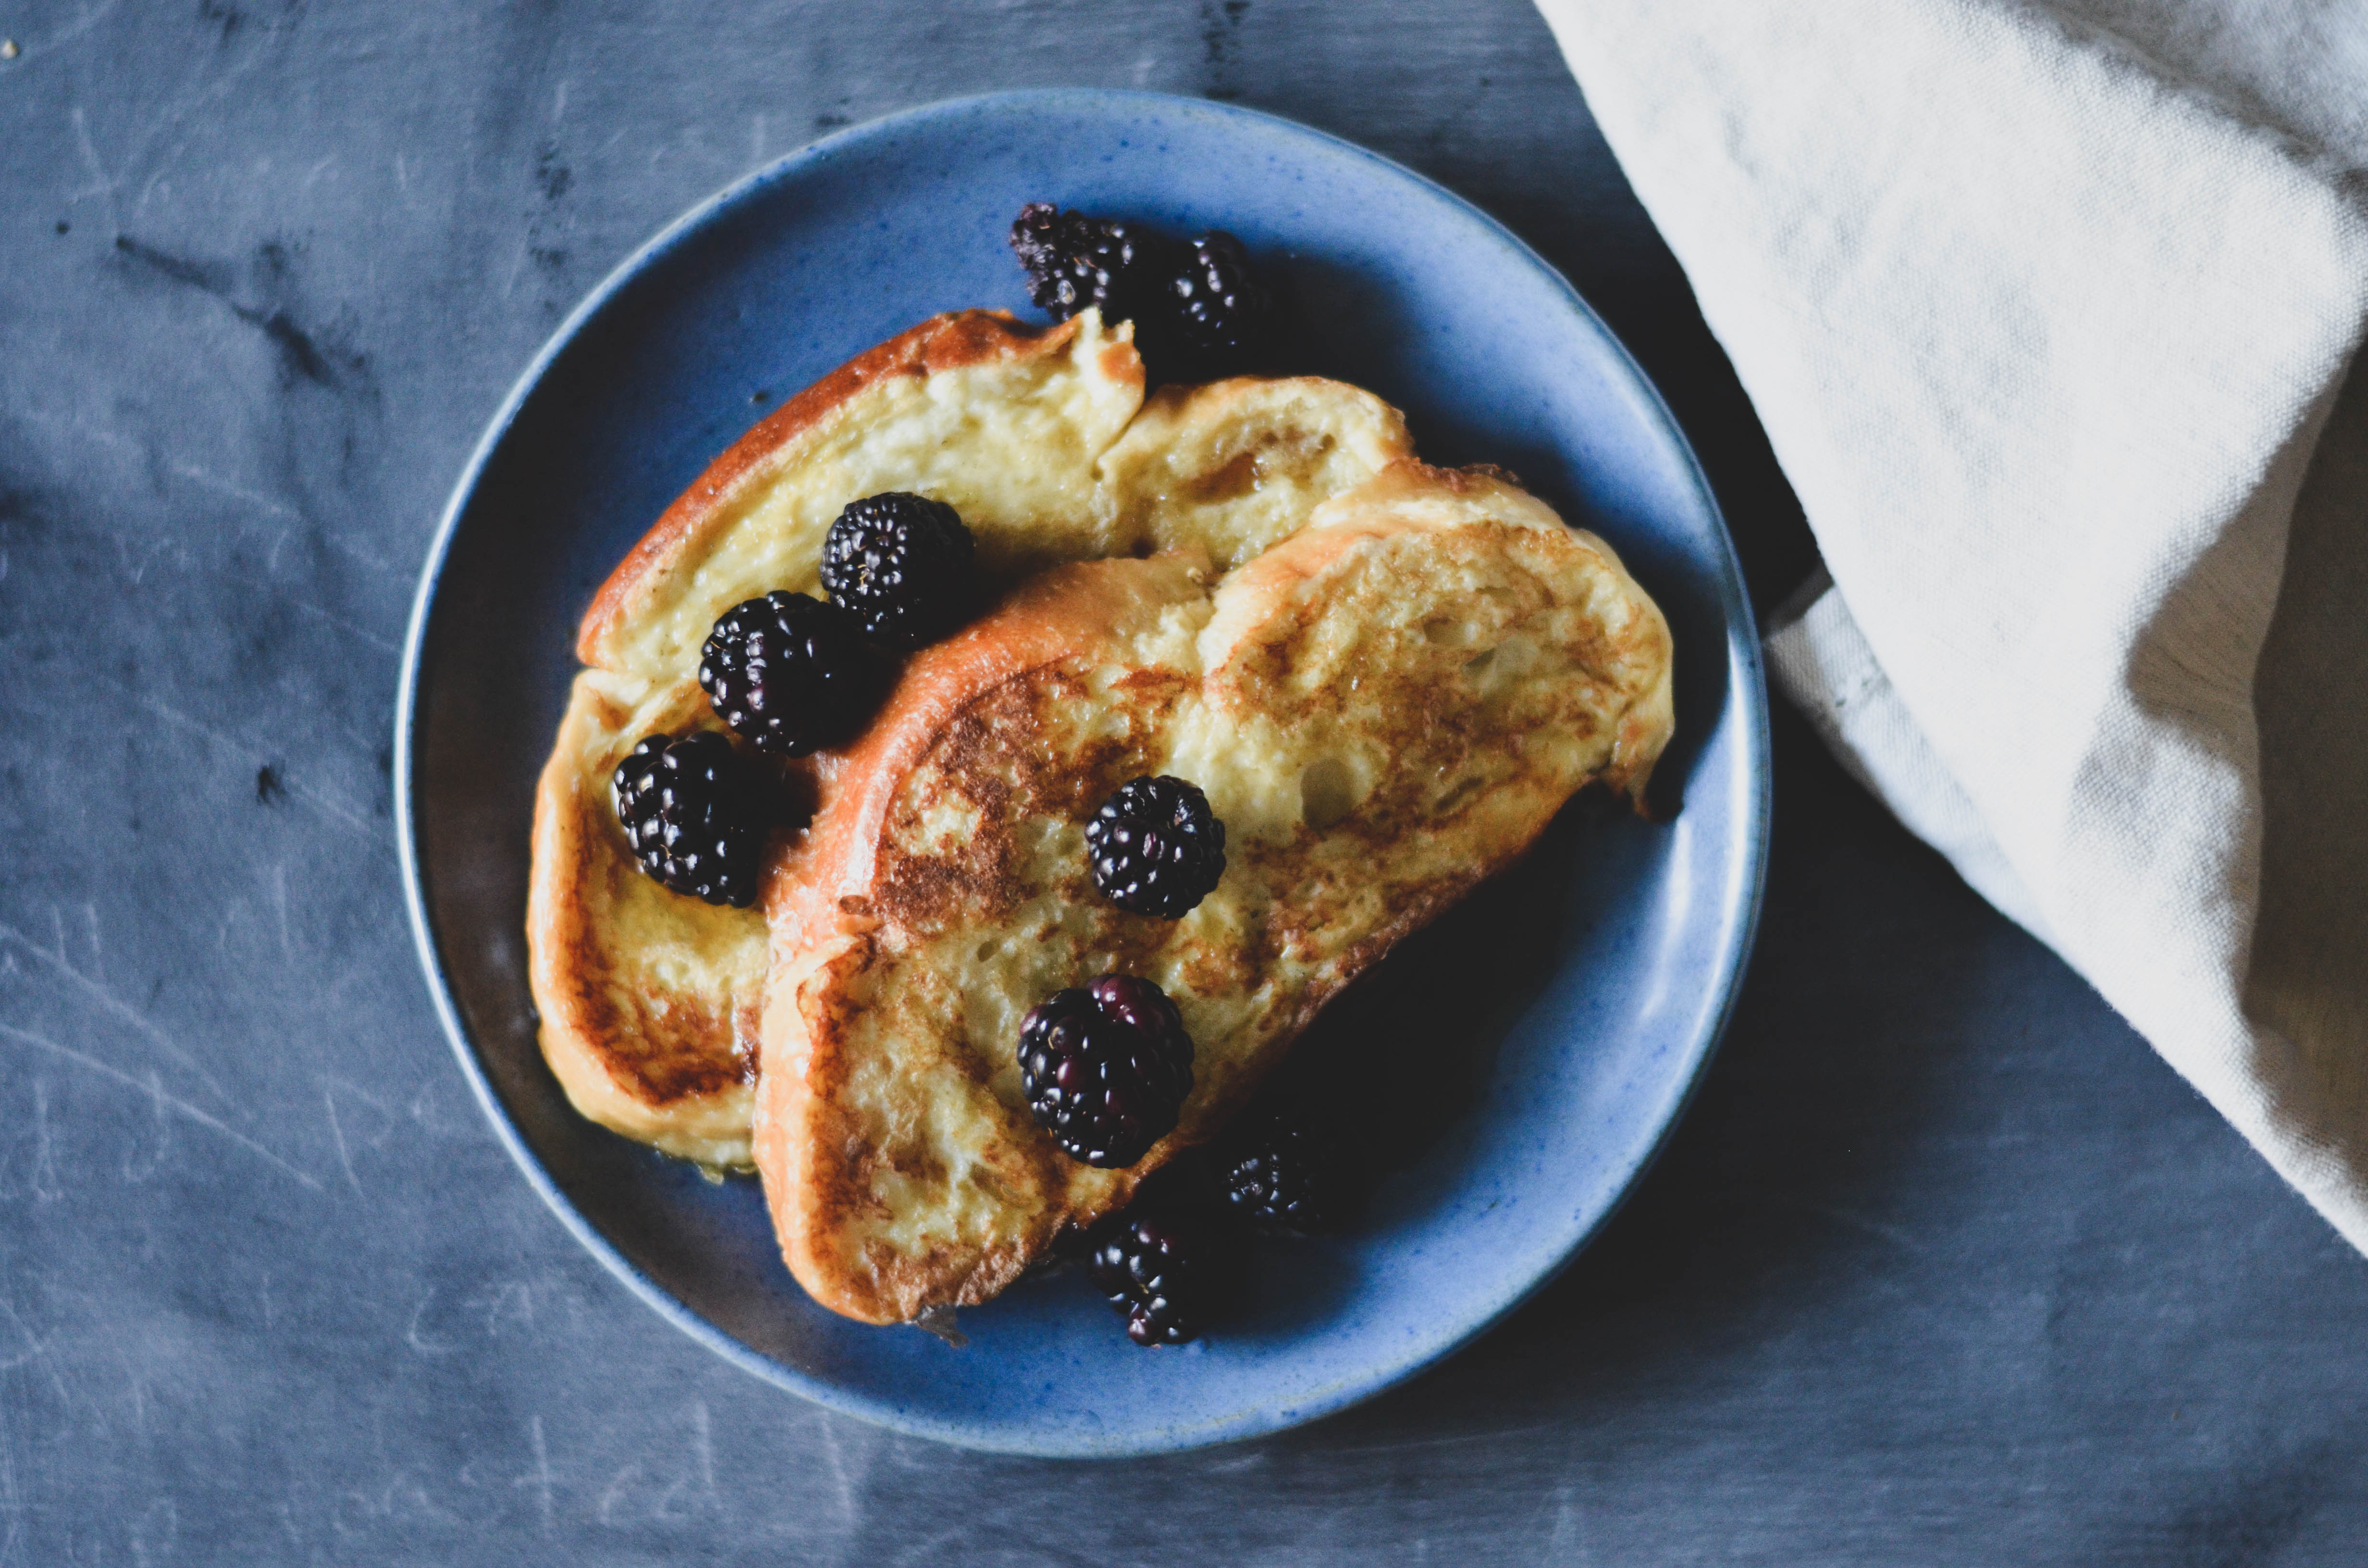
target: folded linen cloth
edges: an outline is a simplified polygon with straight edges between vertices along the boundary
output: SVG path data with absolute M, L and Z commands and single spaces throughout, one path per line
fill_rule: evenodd
M 1691 282 L 1805 508 L 1829 572 L 1770 632 L 1771 667 L 1847 766 L 1998 907 L 2066 958 L 2351 1241 L 2368 1251 L 2368 394 L 2348 373 L 2368 310 L 2368 7 L 2354 0 L 1849 0 L 1785 7 L 1753 0 L 1540 0 L 1606 138 Z

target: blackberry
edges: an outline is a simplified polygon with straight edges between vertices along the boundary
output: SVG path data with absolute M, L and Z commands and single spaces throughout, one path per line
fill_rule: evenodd
M 1308 1233 L 1331 1228 L 1344 1217 L 1351 1194 L 1345 1150 L 1335 1126 L 1308 1106 L 1284 1100 L 1255 1110 L 1227 1138 L 1221 1162 L 1225 1197 L 1235 1213 L 1262 1228 Z
M 1217 884 L 1225 867 L 1224 825 L 1212 812 L 1203 791 L 1188 781 L 1168 776 L 1133 778 L 1104 801 L 1086 825 L 1085 835 L 1095 885 L 1107 898 L 1130 912 L 1175 920 L 1191 911 Z
M 1138 223 L 1058 210 L 1052 203 L 1026 204 L 1012 226 L 1008 241 L 1029 276 L 1030 300 L 1056 320 L 1065 321 L 1089 306 L 1099 307 L 1107 323 L 1133 319 L 1140 324 L 1164 312 L 1165 292 L 1175 253 L 1170 243 Z
M 718 717 L 762 751 L 795 757 L 851 738 L 860 731 L 884 695 L 892 671 L 864 639 L 860 626 L 849 612 L 806 595 L 777 591 L 734 606 L 717 619 L 702 648 L 698 678 Z
M 1227 232 L 1216 231 L 1192 242 L 1183 266 L 1169 278 L 1169 292 L 1178 369 L 1194 379 L 1212 379 L 1246 370 L 1271 362 L 1283 325 L 1283 312 L 1274 291 L 1258 276 L 1241 242 Z
M 1033 1009 L 1023 1021 L 1017 1051 L 1024 1096 L 1032 1117 L 1070 1157 L 1102 1169 L 1130 1167 L 1175 1126 L 1192 1083 L 1193 1047 L 1174 1005 L 1155 983 L 1136 977 L 1106 973 L 1081 988 L 1062 989 Z
M 974 589 L 974 540 L 952 506 L 909 493 L 889 492 L 857 500 L 845 507 L 827 533 L 821 563 L 821 580 L 833 603 L 852 613 L 866 632 L 894 646 L 915 647 L 944 633 L 961 619 Z
M 1131 1210 L 1103 1222 L 1091 1233 L 1087 1268 L 1089 1281 L 1125 1316 L 1128 1335 L 1142 1346 L 1181 1345 L 1194 1339 L 1224 1303 L 1224 1281 L 1205 1232 L 1174 1212 L 1140 1213 Z
M 662 733 L 644 738 L 614 771 L 611 794 L 620 822 L 643 869 L 672 891 L 715 903 L 746 908 L 755 899 L 769 819 L 762 775 L 721 733 L 701 731 L 673 739 Z

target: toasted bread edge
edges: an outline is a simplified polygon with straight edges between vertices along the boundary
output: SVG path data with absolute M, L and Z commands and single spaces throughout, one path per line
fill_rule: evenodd
M 844 759 L 842 778 L 862 783 L 835 792 L 808 833 L 820 854 L 768 883 L 772 944 L 763 1017 L 762 1062 L 752 1121 L 752 1149 L 786 1264 L 810 1296 L 839 1314 L 875 1324 L 906 1322 L 929 1304 L 978 1305 L 998 1294 L 1042 1254 L 1066 1214 L 1048 1211 L 1039 1234 L 973 1256 L 950 1290 L 946 1257 L 933 1254 L 893 1259 L 885 1268 L 855 1267 L 827 1249 L 833 1217 L 867 1199 L 852 1174 L 866 1158 L 858 1134 L 833 1135 L 833 1096 L 846 1074 L 839 1011 L 822 1002 L 872 962 L 879 920 L 866 896 L 882 830 L 907 766 L 934 745 L 941 730 L 975 699 L 1029 671 L 1104 648 L 1122 618 L 1198 588 L 1212 569 L 1199 552 L 1176 552 L 1146 559 L 1108 559 L 1054 567 L 1025 582 L 965 631 L 915 656 L 885 707 L 898 722 L 875 725 Z M 1108 1172 L 1121 1207 L 1158 1163 L 1148 1158 L 1133 1170 Z
M 624 1032 L 604 994 L 611 972 L 587 883 L 597 864 L 620 858 L 623 849 L 593 843 L 608 808 L 603 781 L 586 778 L 580 759 L 603 697 L 595 687 L 597 675 L 579 674 L 555 746 L 538 781 L 534 805 L 527 927 L 530 990 L 541 1016 L 539 1039 L 546 1062 L 574 1107 L 596 1123 L 679 1157 L 719 1167 L 746 1168 L 752 1160 L 746 1128 L 755 1089 L 747 1075 L 697 1074 L 682 1083 L 657 1083 L 641 1064 L 620 1059 L 609 1043 Z M 754 1038 L 753 1017 L 733 1031 Z
M 1124 1207 L 1138 1185 L 1188 1147 L 1213 1136 L 1336 995 L 1489 877 L 1517 862 L 1544 833 L 1554 813 L 1541 811 L 1517 841 L 1411 891 L 1385 925 L 1365 934 L 1333 972 L 1307 989 L 1233 1079 L 1222 1103 L 1211 1102 L 1129 1170 L 1107 1173 L 1108 1189 L 1084 1194 L 1073 1187 L 1022 1235 L 988 1248 L 938 1247 L 886 1257 L 848 1258 L 837 1243 L 847 1213 L 870 1204 L 861 1133 L 834 1102 L 848 1074 L 843 1032 L 849 984 L 875 961 L 877 920 L 865 895 L 889 801 L 905 775 L 899 757 L 916 757 L 955 713 L 1001 683 L 1064 657 L 1095 653 L 1094 620 L 1105 614 L 1096 586 L 1112 569 L 1154 563 L 1099 562 L 1049 574 L 954 642 L 924 656 L 916 673 L 929 690 L 927 704 L 891 703 L 899 722 L 878 727 L 848 766 L 877 782 L 836 802 L 845 815 L 814 824 L 826 858 L 808 867 L 794 917 L 775 919 L 754 1147 L 786 1262 L 803 1288 L 830 1310 L 869 1324 L 903 1322 L 930 1305 L 973 1305 L 993 1298 L 1042 1254 L 1062 1224 L 1085 1224 Z M 1594 534 L 1566 526 L 1543 503 L 1486 472 L 1439 470 L 1408 459 L 1357 499 L 1367 509 L 1401 489 L 1417 506 L 1432 486 L 1461 496 L 1486 493 L 1514 522 L 1554 531 L 1595 555 L 1639 614 L 1638 634 L 1661 646 L 1660 676 L 1621 714 L 1611 761 L 1588 779 L 1637 799 L 1671 728 L 1666 620 L 1612 550 Z M 1327 525 L 1322 517 L 1236 574 L 1267 578 L 1266 593 L 1289 597 L 1291 582 L 1315 577 L 1360 539 L 1421 524 L 1368 514 Z
M 873 384 L 897 378 L 918 378 L 996 358 L 1062 352 L 1080 329 L 1079 317 L 1048 327 L 1032 327 L 1000 311 L 965 310 L 937 315 L 854 358 L 788 400 L 713 460 L 634 546 L 593 597 L 580 626 L 575 653 L 584 664 L 598 666 L 609 664 L 608 646 L 638 600 L 669 564 L 689 551 L 740 487 L 763 474 L 792 444 L 837 418 L 852 401 Z M 1133 353 L 1115 339 L 1106 352 Z

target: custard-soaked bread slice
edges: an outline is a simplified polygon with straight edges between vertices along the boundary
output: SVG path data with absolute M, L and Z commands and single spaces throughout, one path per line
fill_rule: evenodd
M 998 314 L 972 311 L 936 318 L 865 354 L 783 405 L 713 463 L 620 565 L 586 614 L 577 646 L 589 669 L 579 676 L 538 793 L 529 920 L 530 972 L 546 1057 L 574 1103 L 591 1119 L 671 1153 L 721 1165 L 746 1165 L 766 937 L 759 912 L 712 907 L 669 892 L 638 871 L 614 817 L 609 784 L 616 764 L 650 733 L 719 727 L 695 681 L 700 647 L 715 616 L 740 600 L 777 589 L 818 594 L 821 542 L 846 502 L 886 490 L 910 490 L 954 504 L 973 533 L 990 583 L 1049 563 L 1194 543 L 1231 564 L 1296 529 L 1317 504 L 1411 450 L 1397 413 L 1360 390 L 1320 380 L 1240 381 L 1143 397 L 1142 369 L 1126 328 L 1109 334 L 1092 312 L 1049 330 L 1030 329 Z M 825 759 L 807 783 L 818 788 L 831 770 Z
M 642 872 L 626 846 L 609 798 L 609 778 L 641 736 L 710 724 L 704 693 L 693 683 L 655 685 L 595 668 L 578 675 L 558 743 L 541 778 L 535 816 L 529 924 L 530 972 L 546 1059 L 578 1110 L 598 1122 L 679 1156 L 723 1167 L 746 1164 L 766 948 L 762 915 L 678 896 Z
M 1142 366 L 1125 335 L 1109 335 L 1090 314 L 1042 334 L 985 312 L 938 317 L 864 354 L 780 407 L 710 466 L 617 567 L 586 612 L 577 644 L 585 663 L 538 790 L 529 914 L 530 974 L 546 1059 L 574 1104 L 590 1119 L 671 1153 L 721 1165 L 745 1165 L 766 936 L 760 912 L 710 906 L 669 892 L 640 872 L 614 815 L 609 782 L 616 765 L 644 734 L 720 727 L 695 679 L 700 648 L 715 617 L 736 602 L 777 588 L 818 593 L 821 541 L 848 500 L 904 488 L 957 497 L 987 560 L 1012 563 L 1097 553 L 1105 544 L 1110 512 L 1096 486 L 1095 464 L 1141 406 Z
M 771 591 L 818 592 L 821 544 L 840 509 L 851 499 L 905 488 L 955 506 L 974 536 L 987 571 L 1013 571 L 1114 552 L 1113 513 L 1096 483 L 1096 463 L 1142 406 L 1143 370 L 1128 333 L 1108 334 L 1091 312 L 1048 331 L 1034 331 L 995 312 L 965 312 L 935 318 L 866 353 L 788 402 L 719 459 L 664 515 L 597 594 L 579 631 L 578 653 L 586 664 L 662 681 L 694 674 L 700 648 L 716 617 L 737 602 Z
M 846 760 L 834 796 L 766 900 L 775 915 L 756 1122 L 756 1153 L 789 1267 L 814 1297 L 848 1316 L 882 1323 L 991 1298 L 1045 1250 L 1058 1229 L 1110 1212 L 1176 1151 L 1211 1136 L 1330 996 L 1406 936 L 1524 850 L 1573 793 L 1592 780 L 1637 795 L 1671 731 L 1669 635 L 1660 613 L 1605 546 L 1508 483 L 1406 461 L 1317 508 L 1306 526 L 1228 574 L 1192 551 L 1062 567 L 1022 587 L 992 615 L 910 665 L 885 714 Z M 1070 1161 L 1029 1118 L 1014 1050 L 1023 1015 L 1051 993 L 1110 970 L 1150 977 L 1176 1001 L 1197 1049 L 1181 1125 L 1131 1170 L 1099 1170 Z M 1227 868 L 1215 892 L 1179 922 L 1122 913 L 1093 889 L 1082 829 L 1098 804 L 1128 778 L 1162 772 L 1200 784 L 1226 829 Z

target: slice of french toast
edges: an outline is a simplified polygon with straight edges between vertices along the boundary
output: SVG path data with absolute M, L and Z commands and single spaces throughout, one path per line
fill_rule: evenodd
M 1108 332 L 1091 311 L 1052 329 L 1029 328 L 997 312 L 964 312 L 934 318 L 861 356 L 785 403 L 716 460 L 627 556 L 592 601 L 579 632 L 580 674 L 537 792 L 529 911 L 529 971 L 546 1058 L 572 1102 L 592 1119 L 673 1153 L 721 1166 L 746 1166 L 767 937 L 761 912 L 714 907 L 668 892 L 639 872 L 616 821 L 609 787 L 615 767 L 645 734 L 720 727 L 695 681 L 700 647 L 716 615 L 738 601 L 777 589 L 818 593 L 821 544 L 841 506 L 863 495 L 905 489 L 953 504 L 972 531 L 989 582 L 1009 582 L 1045 564 L 1195 544 L 1230 563 L 1297 529 L 1315 505 L 1411 452 L 1401 417 L 1368 392 L 1323 380 L 1237 381 L 1145 396 L 1129 327 Z M 827 789 L 828 756 L 804 768 L 808 792 Z
M 1025 585 L 968 631 L 914 660 L 873 727 L 845 759 L 830 799 L 765 895 L 773 923 L 755 1127 L 757 1159 L 790 1269 L 824 1305 L 860 1320 L 889 1323 L 993 1297 L 1045 1251 L 1059 1230 L 1112 1211 L 1167 1158 L 1213 1133 L 1332 994 L 1476 883 L 1518 858 L 1577 790 L 1596 780 L 1637 797 L 1672 730 L 1669 634 L 1660 613 L 1606 546 L 1499 478 L 1402 461 L 1316 507 L 1305 525 L 1233 569 L 1199 549 L 1060 567 Z M 1176 1003 L 1195 1044 L 1192 1087 L 1177 1130 L 1130 1169 L 1099 1170 L 1068 1159 L 1025 1109 L 1014 1048 L 1024 1015 L 1051 993 L 1112 970 L 1154 979 Z M 1099 803 L 1127 778 L 1165 772 L 1200 785 L 1226 830 L 1227 868 L 1213 893 L 1177 922 L 1121 912 L 1094 890 L 1082 830 Z

